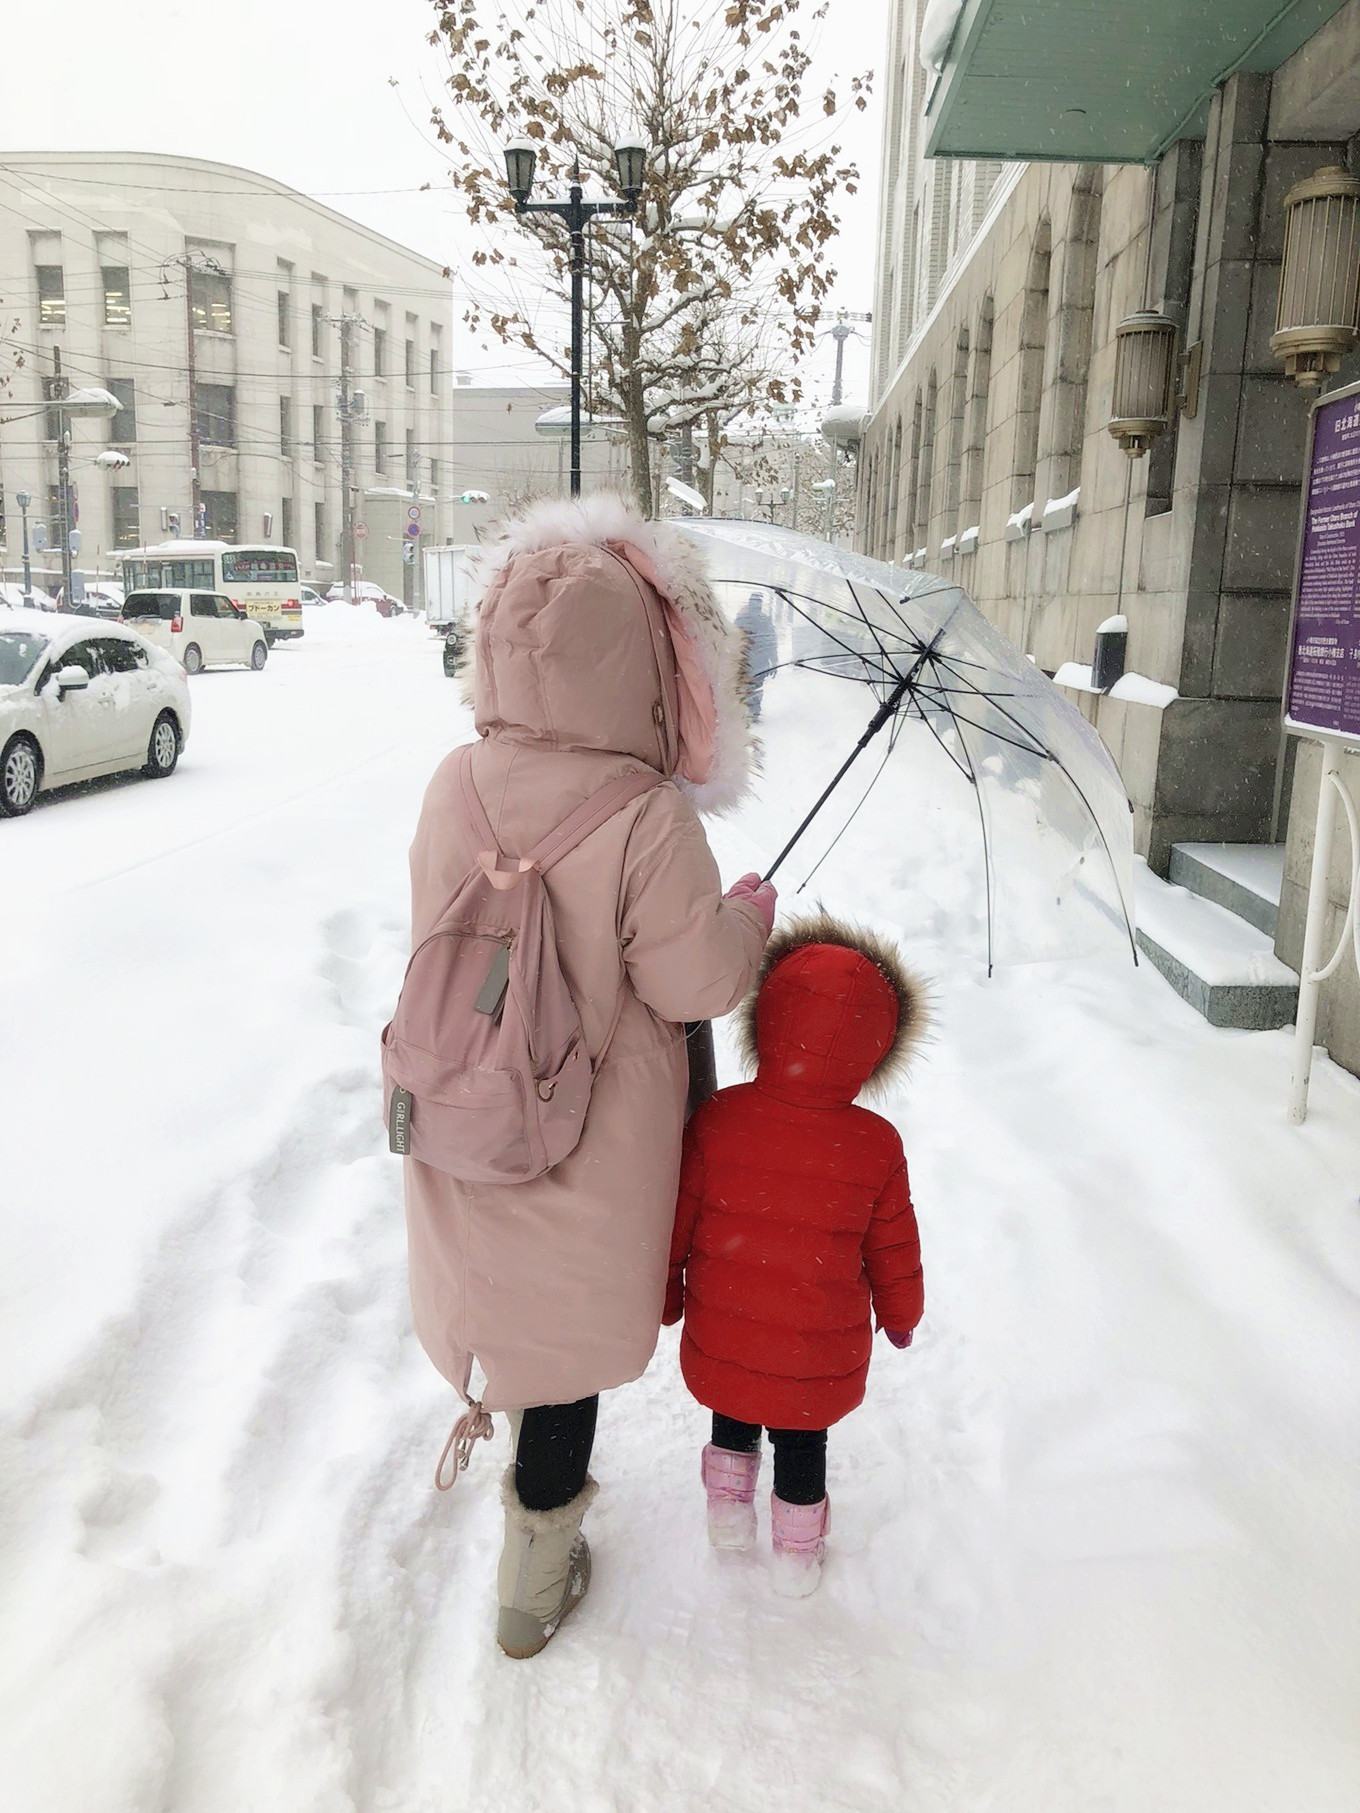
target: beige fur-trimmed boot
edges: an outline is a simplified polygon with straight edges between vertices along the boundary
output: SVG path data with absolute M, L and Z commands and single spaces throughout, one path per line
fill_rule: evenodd
M 498 1573 L 498 1644 L 506 1655 L 521 1660 L 539 1653 L 585 1594 L 590 1581 L 591 1555 L 580 1524 L 599 1487 L 590 1477 L 580 1493 L 565 1505 L 548 1511 L 529 1510 L 518 1500 L 513 1463 L 502 1479 L 502 1498 L 505 1509 L 505 1537 Z

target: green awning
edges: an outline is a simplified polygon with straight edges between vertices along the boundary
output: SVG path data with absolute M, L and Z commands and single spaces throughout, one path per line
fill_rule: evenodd
M 1178 138 L 1203 136 L 1214 88 L 1237 70 L 1273 72 L 1338 11 L 1345 0 L 966 0 L 927 110 L 927 156 L 977 159 L 1152 163 Z

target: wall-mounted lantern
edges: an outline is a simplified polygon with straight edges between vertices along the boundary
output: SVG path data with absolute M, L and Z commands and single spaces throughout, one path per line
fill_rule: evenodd
M 1284 198 L 1285 228 L 1275 331 L 1270 348 L 1300 388 L 1317 388 L 1327 374 L 1334 373 L 1356 342 L 1360 324 L 1360 181 L 1338 166 L 1328 166 L 1293 187 Z
M 1116 328 L 1113 406 L 1107 429 L 1131 459 L 1141 457 L 1155 439 L 1168 428 L 1177 410 L 1189 417 L 1197 412 L 1201 344 L 1197 342 L 1178 358 L 1179 330 L 1175 321 L 1155 311 L 1143 310 L 1123 319 Z

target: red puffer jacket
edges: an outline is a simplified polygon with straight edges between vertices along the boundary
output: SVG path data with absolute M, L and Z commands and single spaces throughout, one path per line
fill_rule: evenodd
M 857 1406 L 864 1395 L 875 1317 L 881 1327 L 908 1332 L 923 1314 L 923 1286 L 918 1237 L 900 1136 L 885 1119 L 853 1104 L 864 1084 L 904 1057 L 924 1026 L 923 993 L 890 946 L 821 917 L 783 930 L 771 943 L 746 1029 L 759 1066 L 754 1082 L 716 1093 L 687 1126 L 665 1322 L 685 1319 L 680 1364 L 698 1402 L 729 1417 L 774 1428 L 827 1428 Z

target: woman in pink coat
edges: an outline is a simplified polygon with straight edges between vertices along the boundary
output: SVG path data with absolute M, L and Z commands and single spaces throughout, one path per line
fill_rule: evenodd
M 490 1433 L 486 1410 L 509 1411 L 516 1455 L 502 1485 L 507 1527 L 499 1574 L 499 1642 L 508 1655 L 536 1654 L 587 1587 L 590 1557 L 580 1525 L 595 1488 L 587 1473 L 600 1391 L 638 1378 L 653 1355 L 664 1305 L 687 1079 L 682 1022 L 727 1014 L 755 976 L 773 915 L 773 890 L 746 876 L 725 895 L 695 808 L 721 811 L 743 794 L 750 757 L 739 637 L 718 607 L 697 553 L 672 530 L 643 520 L 618 498 L 534 507 L 491 554 L 475 643 L 473 780 L 504 856 L 521 855 L 607 783 L 651 769 L 667 778 L 618 812 L 545 874 L 562 964 L 597 1072 L 583 1134 L 574 1152 L 535 1182 L 471 1186 L 408 1158 L 406 1195 L 414 1324 L 428 1355 L 466 1399 L 474 1358 L 486 1380 L 462 1436 Z M 449 757 L 431 779 L 411 853 L 413 939 L 425 937 L 478 857 Z

